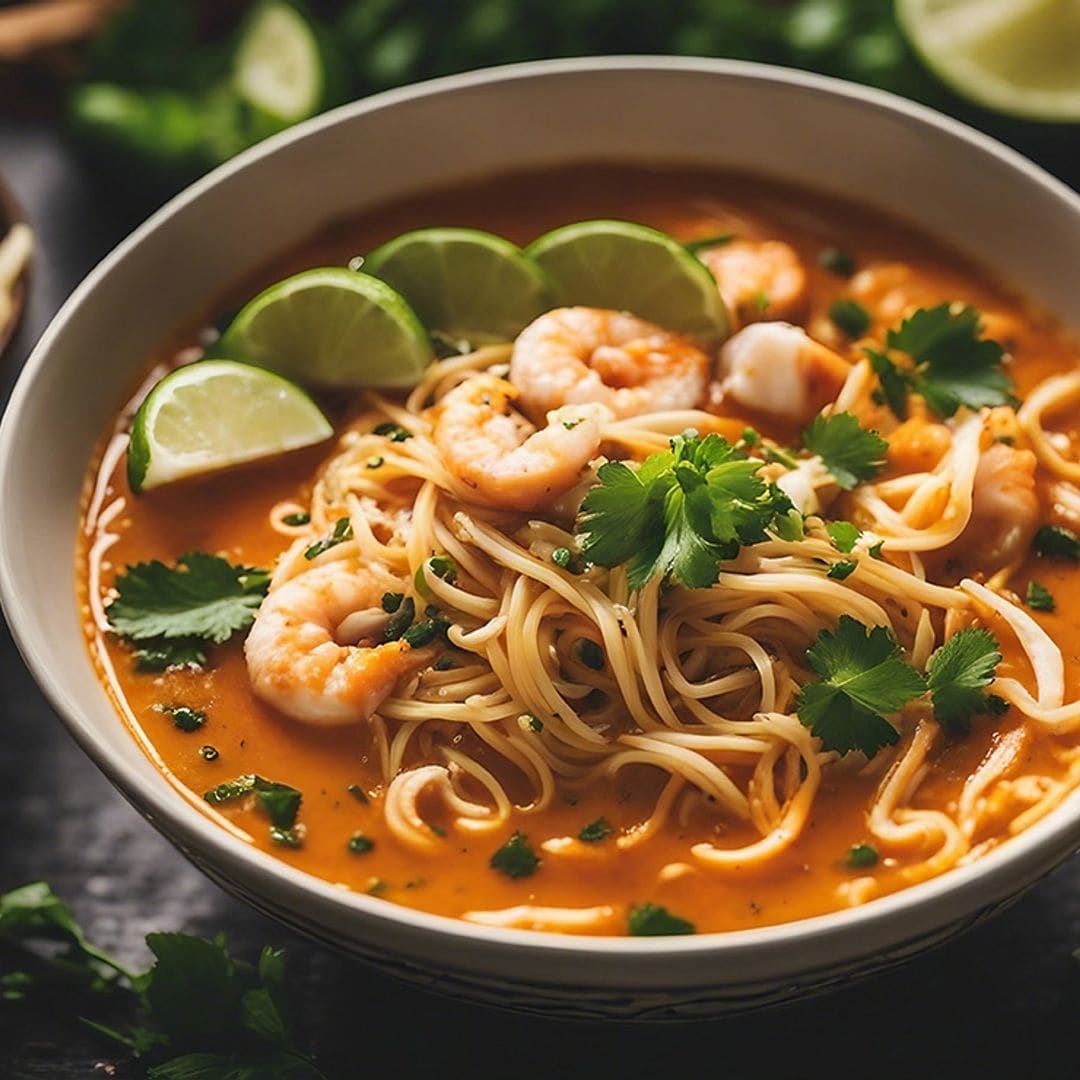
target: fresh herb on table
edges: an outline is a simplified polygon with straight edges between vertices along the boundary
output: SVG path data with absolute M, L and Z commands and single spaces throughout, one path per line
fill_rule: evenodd
M 156 961 L 147 972 L 135 973 L 89 942 L 67 907 L 44 882 L 35 882 L 0 896 L 0 995 L 9 1009 L 20 1001 L 57 993 L 76 994 L 79 1020 L 136 1059 L 150 1080 L 324 1080 L 322 1072 L 297 1039 L 286 978 L 283 952 L 264 947 L 257 966 L 231 957 L 221 934 L 212 941 L 177 933 L 150 933 L 145 940 Z M 90 1017 L 106 1016 L 107 1024 Z
M 630 936 L 661 936 L 693 934 L 696 930 L 694 924 L 685 919 L 670 913 L 666 908 L 649 902 L 630 907 L 628 915 L 628 932 Z
M 137 647 L 136 663 L 141 671 L 158 671 L 181 665 L 203 666 L 206 661 L 206 646 L 226 642 L 233 634 L 249 628 L 270 583 L 267 571 L 229 563 L 226 559 L 200 552 L 191 552 L 181 556 L 173 569 L 156 560 L 127 567 L 116 579 L 117 596 L 105 609 L 112 631 Z
M 701 437 L 690 432 L 671 439 L 671 450 L 650 455 L 636 469 L 622 462 L 606 462 L 597 472 L 599 483 L 586 494 L 577 525 L 581 549 L 592 562 L 611 568 L 626 562 L 628 583 L 637 590 L 658 574 L 669 575 L 689 588 L 705 588 L 716 582 L 721 562 L 736 557 L 740 546 L 763 541 L 778 515 L 786 514 L 792 507 L 787 495 L 758 476 L 763 462 L 750 458 L 716 434 Z
M 586 825 L 578 832 L 578 840 L 589 843 L 599 843 L 611 836 L 614 831 L 612 827 L 605 818 L 601 817 Z
M 803 433 L 803 444 L 808 452 L 821 458 L 823 465 L 841 487 L 849 491 L 861 482 L 872 479 L 884 465 L 889 443 L 875 431 L 869 431 L 861 427 L 855 416 L 845 411 L 826 417 L 818 415 Z
M 1028 583 L 1025 599 L 1026 605 L 1033 610 L 1044 612 L 1054 612 L 1057 605 L 1052 594 L 1041 584 L 1033 580 Z
M 533 875 L 541 861 L 528 843 L 526 837 L 520 832 L 515 832 L 506 843 L 493 854 L 490 860 L 490 866 L 514 880 Z

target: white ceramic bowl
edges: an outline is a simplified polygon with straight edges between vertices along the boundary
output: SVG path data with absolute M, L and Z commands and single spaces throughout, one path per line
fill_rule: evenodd
M 260 145 L 183 192 L 125 241 L 83 282 L 47 330 L 21 376 L 0 430 L 0 583 L 5 611 L 28 666 L 76 739 L 124 795 L 207 874 L 260 909 L 404 977 L 477 999 L 574 1015 L 704 1015 L 786 998 L 903 959 L 999 908 L 1080 847 L 1080 798 L 1075 795 L 1047 818 L 978 862 L 861 908 L 760 930 L 660 939 L 589 939 L 485 928 L 402 908 L 319 881 L 237 841 L 177 794 L 149 763 L 115 713 L 88 660 L 76 611 L 72 566 L 78 499 L 92 448 L 153 348 L 185 316 L 208 305 L 226 286 L 331 220 L 394 196 L 512 168 L 605 159 L 729 166 L 784 177 L 874 205 L 911 220 L 1033 294 L 1071 324 L 1080 325 L 1075 266 L 1080 250 L 1080 198 L 1013 152 L 939 115 L 883 93 L 766 66 L 695 59 L 632 58 L 531 64 L 454 77 L 384 94 L 342 108 Z

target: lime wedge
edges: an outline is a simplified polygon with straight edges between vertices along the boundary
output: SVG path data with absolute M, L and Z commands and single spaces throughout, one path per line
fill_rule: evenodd
M 343 268 L 324 268 L 306 271 L 271 286 L 247 304 L 229 326 L 215 350 L 220 355 L 274 370 L 303 384 L 333 387 L 409 388 L 415 385 L 434 356 L 424 329 L 404 299 L 380 279 Z
M 568 225 L 543 235 L 526 248 L 524 253 L 534 259 L 553 281 L 559 303 L 623 310 L 672 330 L 712 344 L 726 336 L 729 318 L 714 279 L 706 267 L 680 244 L 662 232 L 629 222 L 598 220 Z
M 333 428 L 313 401 L 297 385 L 265 370 L 229 360 L 205 360 L 179 368 L 162 379 L 142 403 L 134 419 L 127 459 L 128 480 L 135 493 L 171 482 L 322 442 L 333 434 Z
M 930 68 L 957 93 L 990 110 L 1031 119 L 1060 122 L 1080 122 L 1080 3 L 1075 0 L 897 0 L 897 16 L 901 27 Z
M 234 59 L 233 80 L 238 93 L 252 105 L 286 124 L 291 124 L 314 115 L 323 105 L 326 88 L 326 74 L 319 42 L 311 25 L 296 8 L 282 0 L 266 0 L 258 4 L 243 28 Z
M 513 244 L 493 234 L 466 228 L 447 227 L 423 229 L 403 234 L 374 250 L 364 259 L 363 270 L 387 282 L 404 297 L 428 329 L 474 342 L 512 339 L 537 316 L 552 306 L 550 287 L 544 273 Z

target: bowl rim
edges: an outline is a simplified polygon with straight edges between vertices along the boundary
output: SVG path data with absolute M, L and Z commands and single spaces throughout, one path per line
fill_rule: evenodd
M 302 920 L 305 902 L 318 897 L 323 915 L 332 908 L 337 928 L 344 917 L 376 925 L 386 922 L 411 935 L 469 947 L 511 949 L 554 959 L 597 955 L 630 969 L 635 963 L 695 956 L 732 958 L 785 950 L 808 938 L 850 942 L 903 916 L 928 911 L 948 896 L 963 916 L 1014 893 L 1016 877 L 1032 882 L 1080 847 L 1080 791 L 1075 791 L 1037 823 L 979 859 L 860 906 L 758 928 L 670 937 L 581 936 L 486 926 L 402 906 L 349 890 L 296 868 L 229 834 L 158 775 L 144 776 L 124 760 L 112 757 L 78 709 L 68 709 L 53 684 L 60 657 L 29 631 L 28 621 L 33 599 L 19 588 L 18 555 L 4 515 L 0 520 L 0 602 L 19 651 L 47 701 L 79 745 L 118 790 L 197 865 L 212 864 L 227 878 L 239 877 L 247 894 L 256 880 L 268 904 Z M 34 391 L 54 345 L 77 310 L 92 299 L 99 282 L 169 219 L 234 174 L 288 146 L 318 137 L 324 130 L 410 101 L 524 80 L 603 73 L 628 74 L 685 73 L 738 79 L 842 99 L 921 128 L 929 127 L 1001 163 L 1061 202 L 1065 211 L 1080 218 L 1080 195 L 1016 151 L 954 119 L 890 93 L 833 78 L 767 64 L 708 58 L 657 56 L 615 56 L 548 60 L 506 65 L 437 78 L 375 94 L 332 110 L 267 139 L 209 173 L 173 197 L 117 245 L 77 286 L 41 335 L 18 378 L 0 424 L 0 486 L 12 484 L 6 464 L 22 431 L 17 418 Z M 923 929 L 941 927 L 946 918 L 923 919 Z M 317 936 L 328 937 L 327 920 L 319 920 Z M 848 945 L 844 955 L 862 955 Z

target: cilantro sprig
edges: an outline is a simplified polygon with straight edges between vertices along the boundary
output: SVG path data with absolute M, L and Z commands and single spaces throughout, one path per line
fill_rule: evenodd
M 875 476 L 884 465 L 889 443 L 875 431 L 869 431 L 861 427 L 856 417 L 844 411 L 827 417 L 817 416 L 803 434 L 804 447 L 812 454 L 820 457 L 825 467 L 841 487 L 848 490 Z
M 898 741 L 900 732 L 887 718 L 929 693 L 935 718 L 949 734 L 959 735 L 967 732 L 973 715 L 993 712 L 994 700 L 986 693 L 1002 655 L 992 634 L 983 629 L 967 628 L 956 633 L 929 658 L 925 677 L 906 661 L 898 643 L 884 626 L 868 628 L 850 616 L 842 615 L 834 631 L 822 631 L 805 654 L 812 669 L 821 677 L 804 685 L 797 696 L 796 708 L 800 721 L 819 738 L 823 749 L 844 754 L 857 750 L 872 758 L 879 750 Z
M 962 405 L 973 409 L 1010 404 L 1013 386 L 1003 367 L 1004 350 L 996 341 L 980 337 L 981 319 L 979 312 L 970 306 L 955 307 L 946 303 L 933 308 L 921 308 L 903 321 L 899 329 L 889 329 L 886 338 L 887 351 L 865 350 L 880 381 L 885 400 L 900 419 L 906 415 L 906 399 L 909 389 L 920 393 L 933 411 L 943 417 L 952 417 Z M 890 349 L 910 356 L 914 366 L 907 368 L 897 364 L 888 354 Z
M 577 526 L 582 553 L 592 562 L 609 568 L 626 563 L 629 586 L 638 590 L 658 574 L 672 577 L 689 588 L 705 588 L 716 582 L 721 562 L 734 558 L 742 546 L 763 541 L 775 518 L 792 509 L 787 495 L 758 475 L 763 465 L 715 434 L 702 437 L 691 431 L 671 439 L 671 450 L 650 455 L 636 469 L 622 462 L 607 462 L 598 471 L 598 484 L 584 498 Z
M 105 609 L 112 631 L 137 647 L 136 662 L 141 671 L 157 671 L 180 665 L 204 666 L 207 646 L 225 642 L 235 633 L 249 629 L 269 585 L 270 575 L 264 570 L 233 564 L 222 558 L 201 552 L 182 554 L 173 568 L 156 560 L 129 566 L 116 579 L 117 596 Z

